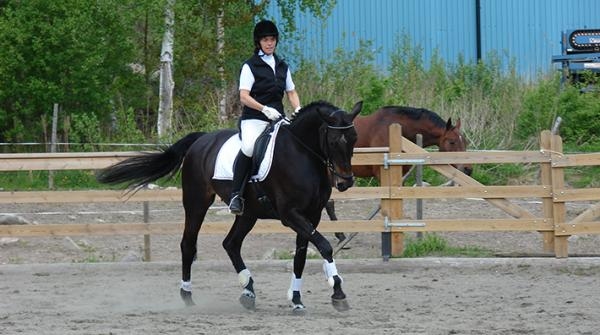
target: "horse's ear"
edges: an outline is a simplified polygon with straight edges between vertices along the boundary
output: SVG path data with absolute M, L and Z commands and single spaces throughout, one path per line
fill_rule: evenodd
M 446 125 L 446 130 L 448 131 L 452 129 L 453 127 L 451 118 L 448 118 Z
M 363 101 L 358 101 L 354 106 L 351 113 L 352 115 L 352 119 L 353 119 L 360 113 L 362 109 Z
M 461 119 L 459 118 L 458 117 L 457 122 L 455 125 L 455 128 L 460 129 L 461 125 Z

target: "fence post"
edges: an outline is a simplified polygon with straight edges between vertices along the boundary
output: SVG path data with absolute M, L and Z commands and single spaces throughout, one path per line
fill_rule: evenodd
M 388 169 L 381 168 L 381 186 L 389 186 L 389 193 L 388 198 L 381 201 L 382 215 L 387 216 L 390 221 L 403 218 L 403 199 L 392 199 L 392 188 L 402 186 L 403 174 L 403 166 L 399 165 L 390 165 Z M 400 124 L 392 124 L 389 128 L 389 157 L 392 158 L 397 154 L 402 152 L 402 133 Z M 389 232 L 390 257 L 396 257 L 402 254 L 404 247 L 404 232 Z M 382 242 L 382 247 L 386 245 Z
M 564 226 L 566 223 L 566 211 L 565 202 L 553 198 L 553 215 L 552 215 L 554 222 L 554 245 L 555 257 L 560 258 L 564 258 L 568 257 L 568 236 L 562 235 L 558 236 L 555 232 L 564 231 Z M 555 194 L 560 190 L 564 189 L 564 168 L 552 166 L 551 168 L 552 188 L 552 194 Z M 563 149 L 561 136 L 553 135 L 551 141 L 551 157 L 561 156 L 563 155 L 562 151 Z
M 151 261 L 151 242 L 150 235 L 145 233 L 144 238 L 144 256 L 143 260 L 147 262 Z M 149 223 L 150 219 L 149 218 L 149 202 L 144 200 L 143 205 L 143 211 L 144 223 Z
M 546 185 L 547 187 L 552 188 L 552 174 L 551 159 L 549 159 L 547 163 L 540 163 L 540 181 L 542 185 Z M 543 251 L 554 253 L 554 231 L 545 231 L 541 232 L 543 240 Z M 543 217 L 548 218 L 553 218 L 553 203 L 552 194 L 548 197 L 542 197 L 542 209 Z M 543 152 L 550 152 L 551 148 L 552 134 L 547 129 L 541 132 L 540 141 L 540 147 Z
M 56 152 L 57 134 L 57 128 L 58 116 L 59 106 L 56 102 L 53 106 L 53 111 L 51 131 L 51 137 L 50 152 L 52 153 Z M 54 189 L 54 171 L 49 169 L 48 174 L 48 187 L 51 191 Z
M 423 165 L 420 164 L 416 166 L 416 174 L 415 178 L 417 187 L 423 187 Z M 418 198 L 420 199 L 416 199 L 416 220 L 423 220 L 423 199 Z M 416 134 L 416 143 L 419 147 L 423 148 L 423 138 L 422 134 Z M 423 233 L 418 231 L 416 235 L 418 239 L 422 239 Z

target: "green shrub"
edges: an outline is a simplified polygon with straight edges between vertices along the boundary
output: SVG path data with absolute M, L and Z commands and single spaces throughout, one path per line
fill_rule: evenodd
M 145 143 L 146 141 L 144 135 L 137 125 L 135 119 L 135 115 L 133 110 L 130 106 L 129 108 L 115 111 L 114 116 L 114 127 L 111 127 L 110 132 L 111 136 L 110 137 L 111 142 L 118 143 Z M 126 147 L 121 150 L 133 150 L 130 148 Z
M 600 137 L 600 99 L 600 95 L 596 93 L 587 93 L 583 94 L 579 92 L 576 87 L 568 87 L 560 94 L 559 109 L 559 115 L 564 119 L 561 124 L 560 133 L 563 138 L 563 142 L 568 146 L 573 145 L 578 147 L 587 143 L 597 144 Z
M 83 113 L 81 114 L 73 114 L 71 117 L 71 128 L 69 136 L 69 142 L 79 143 L 79 151 L 99 151 L 99 146 L 96 144 L 103 142 L 103 136 L 101 130 L 102 129 L 101 124 L 95 113 Z

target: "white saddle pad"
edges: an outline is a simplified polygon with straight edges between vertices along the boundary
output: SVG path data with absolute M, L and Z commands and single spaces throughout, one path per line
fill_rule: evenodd
M 238 134 L 236 133 L 227 140 L 220 149 L 216 159 L 215 168 L 213 179 L 222 180 L 233 180 L 233 165 L 236 157 L 241 147 L 241 141 Z M 270 170 L 274 151 L 275 141 L 278 131 L 282 123 L 288 123 L 287 121 L 281 120 L 275 125 L 263 159 L 260 164 L 258 173 L 250 178 L 253 180 L 263 181 Z

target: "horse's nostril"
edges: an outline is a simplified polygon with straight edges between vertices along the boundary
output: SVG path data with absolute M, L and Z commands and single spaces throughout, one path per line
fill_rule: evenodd
M 353 178 L 349 180 L 342 182 L 340 182 L 336 184 L 336 188 L 341 192 L 342 192 L 348 189 L 353 186 L 354 182 Z

